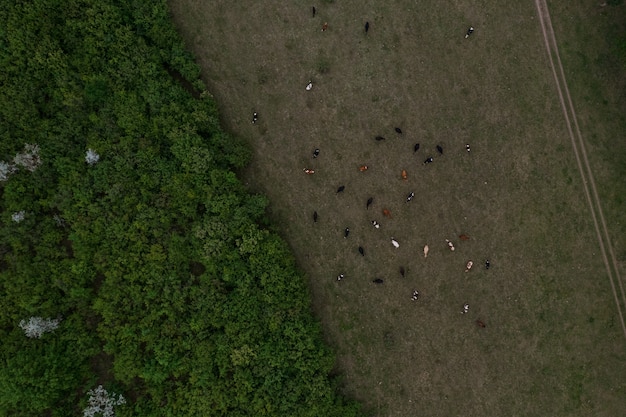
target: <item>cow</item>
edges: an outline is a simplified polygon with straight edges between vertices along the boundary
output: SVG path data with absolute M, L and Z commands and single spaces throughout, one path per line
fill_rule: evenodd
M 359 167 L 359 171 L 364 172 L 368 170 L 368 166 L 367 165 L 363 165 Z
M 385 138 L 381 136 L 376 136 L 375 139 L 377 141 L 381 141 L 385 140 Z
M 488 269 L 490 268 L 490 262 L 491 261 L 487 260 L 485 262 L 485 268 Z
M 414 197 L 415 196 L 414 192 L 410 192 L 407 197 L 406 202 L 407 200 L 407 203 L 411 201 Z
M 442 155 L 443 155 L 443 148 L 439 145 L 437 145 L 436 148 L 439 154 Z
M 366 22 L 364 26 L 365 30 L 365 32 L 366 34 L 369 30 L 370 25 L 369 22 Z
M 314 211 L 313 216 L 313 221 L 316 223 L 318 219 L 318 215 L 317 211 Z
M 445 239 L 446 242 L 451 251 L 454 251 L 455 249 L 455 248 L 452 242 L 447 239 Z
M 468 144 L 466 144 L 466 150 L 469 154 L 470 150 L 470 145 Z
M 402 170 L 401 173 L 401 178 L 406 181 L 408 177 L 406 170 Z
M 383 209 L 382 212 L 384 216 L 388 218 L 392 218 L 390 210 L 386 209 Z
M 393 237 L 391 237 L 391 242 L 392 244 L 395 248 L 399 248 L 400 245 L 399 244 Z
M 401 129 L 397 127 L 396 126 L 395 131 L 396 133 L 401 134 L 403 133 Z
M 345 186 L 344 185 L 340 185 L 342 186 L 339 186 L 336 192 L 337 193 L 343 192 L 345 190 Z
M 373 197 L 372 197 L 368 198 L 368 199 L 366 203 L 366 209 L 368 210 L 370 205 L 373 203 Z
M 475 322 L 477 326 L 481 328 L 485 328 L 486 327 L 485 323 L 481 320 L 479 319 L 478 318 Z
M 313 81 L 309 81 L 305 88 L 307 91 L 311 90 L 313 85 L 312 82 Z
M 465 272 L 466 272 L 470 271 L 473 265 L 473 261 L 469 260 L 466 265 L 466 269 Z
M 417 142 L 414 146 L 414 153 L 416 153 L 420 148 L 420 144 L 418 143 Z
M 340 281 L 345 277 L 344 274 L 339 274 L 337 277 L 337 281 Z
M 257 112 L 253 112 L 252 121 L 253 125 L 254 124 L 257 122 L 258 118 L 258 114 Z
M 372 219 L 371 223 L 374 227 L 378 229 L 380 226 L 380 225 L 377 221 L 373 220 Z
M 469 304 L 465 303 L 463 306 L 463 310 L 462 310 L 461 314 L 465 314 L 468 313 L 469 309 Z
M 308 169 L 306 168 L 302 170 L 306 173 L 305 174 L 311 175 L 315 173 L 316 172 L 312 169 Z
M 349 236 L 350 230 L 347 226 L 344 231 L 344 238 L 347 238 Z
M 372 282 L 376 284 L 381 284 L 385 281 L 384 280 L 380 278 L 377 278 L 372 281 Z
M 400 275 L 403 277 L 405 277 L 405 268 L 402 266 L 400 266 L 399 269 Z
M 428 157 L 424 162 L 424 164 L 428 164 L 433 162 L 433 157 Z
M 358 248 L 359 253 L 363 256 L 364 256 L 364 248 L 360 246 Z
M 465 35 L 466 40 L 474 31 L 474 28 L 472 27 L 470 27 L 467 31 Z
M 414 290 L 412 294 L 411 300 L 416 301 L 419 299 L 420 294 L 418 290 Z
M 312 7 L 312 17 L 315 17 L 316 13 L 316 9 L 313 5 Z
M 320 150 L 316 148 L 313 152 L 313 158 L 317 158 L 319 155 L 320 154 Z
M 426 258 L 428 256 L 429 250 L 429 246 L 427 245 L 425 245 L 423 249 L 424 257 Z
M 469 236 L 465 234 L 461 234 L 460 236 L 459 234 L 459 239 L 463 241 L 466 241 L 470 240 L 470 236 Z
M 322 26 L 322 31 L 326 31 L 328 28 L 328 24 L 326 21 Z

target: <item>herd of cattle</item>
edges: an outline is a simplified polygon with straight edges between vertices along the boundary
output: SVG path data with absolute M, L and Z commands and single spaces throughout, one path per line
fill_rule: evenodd
M 455 251 L 454 243 L 448 239 L 445 239 L 446 245 L 450 251 Z M 419 299 L 420 295 L 419 291 L 415 289 L 412 293 L 411 300 L 416 301 Z M 469 272 L 475 263 L 471 260 L 466 262 L 465 272 Z M 365 207 L 368 211 L 374 200 L 374 197 L 369 197 L 366 202 Z M 400 243 L 393 237 L 390 238 L 391 244 L 396 248 L 400 248 Z M 321 152 L 319 148 L 315 148 L 312 154 L 313 159 L 318 158 Z M 471 237 L 466 234 L 462 234 L 457 237 L 462 241 L 469 241 Z M 460 311 L 463 315 L 469 311 L 469 304 L 465 303 Z M 408 204 L 415 196 L 415 192 L 410 192 L 405 199 Z M 388 209 L 383 208 L 382 213 L 386 218 L 391 218 L 391 213 Z M 376 284 L 384 284 L 384 278 L 375 278 L 372 282 Z M 313 222 L 317 224 L 319 217 L 317 211 L 313 211 Z M 344 228 L 344 238 L 348 238 L 350 234 L 350 227 Z M 424 257 L 427 257 L 430 249 L 426 244 L 423 249 Z M 308 168 L 304 168 L 305 174 L 314 174 L 316 170 Z M 375 220 L 371 220 L 372 226 L 379 230 L 380 224 Z M 342 185 L 337 188 L 336 193 L 343 193 L 346 185 Z M 399 270 L 400 274 L 403 278 L 406 272 L 404 267 L 400 265 Z M 440 155 L 443 155 L 443 149 L 441 145 L 436 145 L 436 149 Z M 341 273 L 336 277 L 337 281 L 342 281 L 345 277 L 345 273 Z M 359 246 L 358 251 L 361 256 L 365 256 L 365 251 L 363 247 Z M 425 160 L 424 164 L 432 163 L 435 159 L 431 156 Z M 359 167 L 359 171 L 363 172 L 368 169 L 367 165 L 363 165 Z M 401 177 L 405 181 L 407 178 L 406 170 L 402 170 Z M 414 153 L 420 149 L 420 143 L 414 144 Z M 480 327 L 485 327 L 485 325 L 480 319 L 475 322 Z M 488 259 L 484 263 L 486 269 L 489 269 L 491 265 Z M 471 152 L 470 144 L 466 144 L 465 148 L 468 153 Z M 396 127 L 395 130 L 398 134 L 402 134 L 402 130 Z M 385 140 L 380 136 L 376 136 L 375 140 Z
M 411 297 L 411 301 L 417 301 L 420 297 L 420 293 L 417 289 L 413 289 Z M 315 169 L 307 167 L 302 170 L 306 175 L 315 175 Z M 465 272 L 469 272 L 475 263 L 471 260 L 466 262 Z M 314 159 L 318 158 L 321 152 L 319 148 L 313 149 L 312 158 Z M 430 155 L 423 162 L 424 165 L 430 164 L 434 162 L 434 156 Z M 455 251 L 454 245 L 450 240 L 444 239 L 450 251 Z M 386 218 L 391 218 L 391 212 L 387 208 L 383 208 L 382 213 Z M 439 155 L 443 157 L 444 151 L 442 146 L 438 144 L 435 148 Z M 466 303 L 462 305 L 461 313 L 466 314 L 469 310 L 469 304 Z M 400 243 L 391 236 L 390 242 L 396 248 L 400 248 Z M 415 192 L 410 192 L 406 197 L 406 202 L 409 203 L 415 196 Z M 369 197 L 366 202 L 365 207 L 368 211 L 373 201 L 373 197 Z M 313 81 L 309 80 L 305 86 L 306 91 L 312 90 L 313 86 Z M 257 123 L 259 116 L 258 112 L 254 112 L 252 118 L 252 124 Z M 384 278 L 376 278 L 371 281 L 375 284 L 384 284 Z M 474 31 L 474 27 L 469 27 L 465 34 L 466 40 Z M 415 143 L 413 147 L 413 154 L 417 153 L 420 149 L 420 143 Z M 313 211 L 312 217 L 314 222 L 317 223 L 319 218 L 317 211 Z M 429 250 L 429 246 L 425 245 L 423 249 L 424 257 L 428 257 Z M 342 280 L 346 277 L 344 273 L 339 273 L 336 278 L 337 282 Z M 379 135 L 374 137 L 374 141 L 386 141 L 385 137 Z M 469 235 L 462 234 L 458 236 L 460 240 L 470 240 Z M 358 246 L 358 251 L 361 256 L 365 256 L 365 250 L 362 246 Z M 364 28 L 366 35 L 369 31 L 370 27 L 370 22 L 365 22 Z M 380 224 L 375 220 L 371 220 L 372 226 L 379 230 Z M 350 230 L 347 226 L 344 230 L 344 238 L 349 238 Z M 342 193 L 345 189 L 345 185 L 341 185 L 337 188 L 336 193 Z M 405 275 L 405 268 L 401 265 L 398 270 L 403 278 Z M 402 129 L 396 126 L 394 129 L 397 135 L 403 135 Z M 361 165 L 358 169 L 363 172 L 368 170 L 368 165 Z M 403 169 L 401 175 L 402 180 L 407 180 L 407 173 Z M 478 318 L 476 325 L 484 328 L 485 324 Z M 326 31 L 330 25 L 326 22 L 322 26 L 321 30 Z M 485 268 L 490 269 L 490 260 L 485 260 Z M 471 152 L 470 144 L 466 144 L 465 148 L 468 154 Z M 316 13 L 316 8 L 312 6 L 312 16 L 315 17 Z

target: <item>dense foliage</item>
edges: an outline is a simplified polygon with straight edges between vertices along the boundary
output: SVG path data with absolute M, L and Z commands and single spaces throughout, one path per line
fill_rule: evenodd
M 39 416 L 83 415 L 89 393 L 101 385 L 126 399 L 114 408 L 117 416 L 356 416 L 357 406 L 343 402 L 329 377 L 334 358 L 322 341 L 319 326 L 311 316 L 307 289 L 284 242 L 265 228 L 265 197 L 248 194 L 232 171 L 247 164 L 248 149 L 221 130 L 215 104 L 198 79 L 199 71 L 170 23 L 165 1 L 79 0 L 31 0 L 0 3 L 0 175 L 0 415 Z

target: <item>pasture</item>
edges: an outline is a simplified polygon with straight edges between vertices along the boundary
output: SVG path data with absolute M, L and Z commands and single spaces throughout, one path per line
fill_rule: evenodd
M 310 2 L 283 2 L 171 0 L 175 22 L 202 69 L 203 78 L 219 104 L 225 129 L 249 141 L 255 157 L 242 176 L 252 191 L 270 197 L 270 215 L 309 279 L 314 311 L 323 324 L 325 338 L 337 353 L 337 367 L 343 393 L 362 402 L 371 416 L 617 416 L 626 408 L 626 341 L 597 240 L 551 72 L 534 2 L 456 1 L 319 1 L 313 18 Z M 599 154 L 611 135 L 610 129 L 596 129 L 584 125 L 598 151 L 592 159 L 603 195 L 609 195 L 613 179 Z M 577 0 L 554 16 L 571 51 L 580 33 L 568 32 L 566 13 L 600 19 L 602 11 Z M 579 100 L 577 109 L 583 120 L 595 119 L 599 126 L 608 117 L 589 100 Z M 610 224 L 620 224 L 619 201 L 612 200 L 606 217 Z M 611 236 L 622 261 L 625 257 L 623 234 Z M 470 25 L 476 29 L 468 39 L 463 38 Z M 421 250 L 426 243 L 431 248 L 427 259 Z M 410 300 L 414 289 L 420 292 L 419 301 Z M 454 242 L 455 252 L 448 249 L 445 238 Z M 475 262 L 471 271 L 464 272 L 467 261 Z M 578 65 L 565 54 L 564 64 Z M 461 314 L 464 303 L 470 304 L 468 314 Z M 385 280 L 380 286 L 371 282 L 377 277 Z M 379 230 L 371 226 L 372 219 L 381 223 Z M 399 242 L 399 249 L 391 245 L 391 236 Z M 584 96 L 583 85 L 572 90 Z M 391 219 L 383 216 L 382 209 L 391 211 Z M 422 164 L 431 155 L 434 163 Z

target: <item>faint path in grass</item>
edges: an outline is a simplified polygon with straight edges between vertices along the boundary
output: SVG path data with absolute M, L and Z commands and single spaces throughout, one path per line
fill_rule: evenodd
M 576 113 L 571 99 L 559 53 L 557 44 L 546 0 L 535 0 L 536 5 L 546 47 L 559 98 L 576 158 L 579 171 L 583 181 L 583 186 L 593 220 L 601 252 L 611 286 L 624 335 L 626 338 L 626 327 L 622 310 L 626 308 L 626 297 L 619 270 L 600 202 L 593 175 L 586 152 L 583 138 L 578 125 Z

